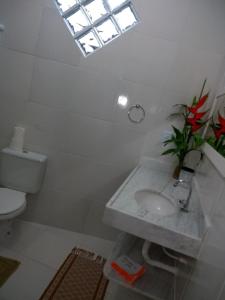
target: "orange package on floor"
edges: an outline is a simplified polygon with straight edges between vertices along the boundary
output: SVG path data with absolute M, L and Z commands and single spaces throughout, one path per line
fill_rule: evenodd
M 132 259 L 125 255 L 121 256 L 116 260 L 111 263 L 111 267 L 116 271 L 118 275 L 122 277 L 127 283 L 132 284 L 144 274 L 145 270 L 144 266 L 142 266 L 139 264 L 133 261 Z

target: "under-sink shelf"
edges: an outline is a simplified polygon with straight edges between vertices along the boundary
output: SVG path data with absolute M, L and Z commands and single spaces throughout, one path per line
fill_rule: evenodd
M 142 248 L 144 241 L 143 239 L 134 236 L 126 233 L 122 233 L 119 237 L 109 258 L 104 268 L 104 273 L 107 278 L 127 288 L 131 289 L 136 292 L 144 295 L 152 299 L 157 300 L 169 300 L 180 299 L 180 297 L 187 279 L 193 267 L 193 262 L 196 261 L 189 257 L 185 257 L 187 260 L 187 264 L 185 265 L 177 263 L 178 272 L 176 276 L 169 272 L 161 269 L 157 267 L 154 267 L 146 263 L 142 255 Z M 140 264 L 145 266 L 146 271 L 144 275 L 140 278 L 132 285 L 125 282 L 111 267 L 111 262 L 117 259 L 120 255 L 127 255 L 136 262 Z M 177 293 L 175 298 L 174 293 Z
M 173 274 L 155 267 L 150 266 L 144 262 L 144 260 L 141 254 L 141 251 L 144 240 L 125 233 L 121 234 L 116 244 L 110 257 L 107 262 L 104 269 L 104 273 L 107 278 L 125 287 L 142 294 L 152 299 L 159 300 L 168 300 L 173 299 L 174 286 L 174 282 L 175 278 Z M 111 262 L 116 259 L 120 256 L 124 254 L 128 256 L 138 263 L 145 266 L 146 270 L 145 274 L 132 285 L 126 283 L 123 279 L 119 277 L 116 273 L 111 267 Z

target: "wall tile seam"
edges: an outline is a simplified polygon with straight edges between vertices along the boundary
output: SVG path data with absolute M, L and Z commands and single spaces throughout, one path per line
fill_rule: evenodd
M 32 55 L 21 51 L 14 50 L 10 48 L 6 47 L 0 45 L 0 49 L 2 49 L 7 50 L 16 54 L 18 53 L 19 54 L 25 55 L 29 56 L 32 60 L 31 72 L 29 80 L 28 95 L 29 96 L 25 99 L 24 100 L 24 104 L 26 105 L 29 101 L 31 93 L 33 77 L 34 68 L 35 64 L 35 56 Z M 24 112 L 24 118 L 25 116 L 25 110 Z
M 35 59 L 39 59 L 46 60 L 57 63 L 62 64 L 73 67 L 81 67 L 80 64 L 71 64 L 52 58 L 41 56 L 33 52 L 30 52 L 16 48 L 3 45 L 5 44 L 3 43 L 4 44 L 0 44 L 0 48 L 14 52 L 21 54 L 22 54 L 26 55 L 31 56 Z
M 35 59 L 35 55 L 34 55 L 30 53 L 26 52 L 11 48 L 12 47 L 7 47 L 3 45 L 0 45 L 0 49 L 8 50 L 8 51 L 20 54 L 26 55 L 32 57 L 34 59 Z
M 24 4 L 27 5 L 27 4 L 31 6 L 34 5 L 37 7 L 37 5 L 40 9 L 40 17 L 38 27 L 38 32 L 37 37 L 33 51 L 34 50 L 35 52 L 37 44 L 40 35 L 40 31 L 42 22 L 43 10 L 47 7 L 49 7 L 50 6 L 44 3 L 45 2 L 38 3 L 38 1 L 33 2 L 33 3 L 27 0 L 26 1 L 27 3 Z M 3 44 L 5 43 L 4 38 L 0 45 L 0 47 L 16 52 L 23 54 L 34 56 L 35 56 L 33 52 L 31 52 L 27 51 L 12 47 Z M 4 34 L 7 35 L 7 29 Z M 24 0 L 23 1 L 25 2 Z
M 218 170 L 207 156 L 207 155 L 204 154 L 203 160 L 204 161 L 200 162 L 200 164 L 198 168 L 207 161 L 209 164 L 211 169 L 213 169 L 215 173 L 216 173 L 218 177 L 222 179 L 224 182 L 225 185 L 225 179 Z M 197 169 L 196 175 L 195 178 L 195 183 L 197 184 L 199 191 L 202 190 L 202 189 L 199 184 L 197 178 L 196 180 L 196 176 L 200 174 L 201 176 L 205 176 L 201 174 L 205 174 L 203 173 Z
M 118 94 L 120 93 L 116 92 L 117 95 L 114 98 L 112 102 L 112 110 L 111 108 L 112 113 L 112 117 L 109 119 L 99 117 L 95 116 L 96 114 L 91 115 L 91 113 L 85 113 L 77 111 L 72 111 L 70 107 L 65 107 L 62 105 L 58 105 L 58 106 L 53 104 L 53 105 L 46 103 L 41 102 L 40 98 L 35 98 L 32 94 L 32 90 L 28 100 L 27 101 L 32 104 L 32 103 L 40 106 L 47 107 L 53 110 L 60 112 L 62 112 L 74 114 L 79 114 L 79 115 L 93 119 L 96 119 L 115 124 L 120 124 L 120 123 L 124 125 L 123 121 L 118 121 L 116 120 L 114 115 L 118 106 L 116 99 Z M 149 110 L 145 110 L 147 115 L 151 116 L 152 114 Z M 125 110 L 128 114 L 128 110 L 131 105 L 133 105 L 133 103 L 131 103 Z M 139 129 L 137 130 L 145 132 L 147 130 L 143 130 Z M 136 101 L 137 104 L 139 104 L 139 101 Z M 32 79 L 32 83 L 33 85 L 33 81 Z M 162 96 L 160 98 L 164 96 L 162 94 Z M 136 131 L 137 129 L 133 129 Z M 155 114 L 152 115 L 155 116 Z
M 145 37 L 149 37 L 149 36 L 153 39 L 159 39 L 174 43 L 181 44 L 183 45 L 182 41 L 180 41 L 180 37 L 177 41 L 177 39 L 170 39 L 167 37 L 162 37 L 162 33 L 157 34 L 142 32 L 141 30 L 135 29 L 134 32 L 136 34 Z M 42 11 L 41 22 L 43 19 L 43 11 L 46 9 L 50 9 L 55 11 L 55 8 L 53 4 L 51 5 L 43 3 L 39 3 L 40 7 L 42 7 Z M 224 51 L 212 51 L 211 48 L 208 50 L 204 48 L 200 48 L 195 46 L 196 47 L 192 49 L 194 49 L 197 51 L 205 51 L 216 54 L 223 55 L 224 55 Z M 35 56 L 42 58 L 42 56 L 37 55 L 37 53 L 33 53 L 21 50 L 17 48 L 6 47 L 3 45 L 5 48 L 27 54 Z M 40 38 L 40 30 L 41 26 L 39 26 L 38 41 Z M 35 52 L 36 52 L 38 42 L 37 40 L 35 48 Z M 54 61 L 58 61 L 50 58 L 46 58 Z M 186 16 L 186 19 L 188 19 L 188 16 Z M 73 64 L 68 64 L 71 65 L 75 65 Z M 59 17 L 61 17 L 60 14 Z
M 94 66 L 88 67 L 79 61 L 79 63 L 78 64 L 74 64 L 66 63 L 65 61 L 48 57 L 46 56 L 42 56 L 35 53 L 30 52 L 19 49 L 18 48 L 8 47 L 3 44 L 4 45 L 0 45 L 0 48 L 11 51 L 17 53 L 26 55 L 31 56 L 35 59 L 39 59 L 57 63 L 76 68 L 77 67 L 86 72 L 96 74 L 106 74 L 116 78 L 115 79 L 115 80 L 122 81 L 128 81 L 132 83 L 145 86 L 149 86 L 149 84 L 145 83 L 141 83 L 140 81 L 136 81 L 129 79 L 125 78 L 119 74 L 115 72 L 109 71 L 105 69 L 100 69 L 97 67 L 92 67 Z M 159 87 L 155 85 L 154 87 Z M 84 58 L 87 59 L 89 58 Z
M 59 107 L 52 105 L 40 103 L 39 100 L 34 100 L 33 97 L 32 93 L 34 78 L 34 72 L 36 67 L 38 63 L 38 59 L 37 61 L 38 57 L 34 56 L 36 58 L 34 61 L 32 76 L 31 89 L 31 93 L 28 101 L 29 103 L 33 103 L 40 106 L 51 108 L 51 109 L 59 112 L 63 112 L 73 114 L 79 115 L 87 117 L 91 119 L 99 120 L 110 123 L 113 123 L 113 118 L 110 120 L 92 116 L 91 115 L 78 112 L 70 112 L 72 111 L 68 109 L 70 108 L 65 108 L 58 106 Z M 67 64 L 63 64 L 76 68 L 77 67 L 81 69 L 80 66 L 75 66 Z M 112 112 L 114 108 L 114 105 L 112 105 Z M 48 60 L 50 59 L 46 59 L 44 60 Z M 58 61 L 53 61 L 56 62 Z M 60 63 L 61 65 L 61 62 Z
M 164 40 L 168 42 L 175 43 L 178 45 L 184 45 L 183 41 L 182 40 L 182 33 L 181 35 L 178 39 L 168 38 L 168 36 L 162 36 L 163 34 L 163 32 L 153 33 L 147 33 L 140 30 L 139 31 L 137 26 L 133 31 L 129 31 L 126 33 L 130 34 L 135 33 L 133 34 L 139 35 L 144 38 L 149 38 L 155 39 Z M 204 51 L 211 52 L 219 54 L 219 55 L 224 54 L 225 49 L 224 47 L 224 51 L 211 51 L 211 48 L 207 50 L 206 48 L 200 48 L 193 45 L 197 51 Z M 189 4 L 188 12 L 185 18 L 187 21 L 191 12 L 191 4 Z M 59 12 L 55 9 L 54 5 L 50 6 L 46 5 L 45 8 L 46 9 L 50 9 L 56 11 L 54 12 Z M 184 29 L 186 25 L 186 21 L 185 20 L 183 27 Z M 61 17 L 60 14 L 57 16 Z M 141 19 L 140 22 L 141 24 Z M 186 44 L 189 45 L 191 44 Z
M 224 281 L 221 287 L 217 298 L 215 299 L 218 300 L 225 300 L 221 298 L 222 296 L 223 291 L 225 288 L 225 279 L 224 277 Z
M 19 104 L 23 105 L 25 107 L 29 100 L 29 97 L 19 97 L 16 99 L 19 99 Z M 2 93 L 2 91 L 0 91 L 0 96 L 2 99 L 6 97 L 10 97 L 11 100 L 13 100 L 17 97 L 12 97 L 11 92 Z
M 169 38 L 169 37 L 165 35 L 166 36 L 162 36 L 166 33 L 160 32 L 153 33 L 153 32 L 148 33 L 141 30 L 137 27 L 135 28 L 134 28 L 133 32 L 138 35 L 144 38 L 145 40 L 145 38 L 149 38 L 153 40 L 157 39 L 173 43 L 180 43 L 180 38 L 178 39 L 173 38 Z M 141 24 L 141 21 L 140 22 Z
M 223 79 L 225 64 L 225 49 L 222 55 L 223 56 L 221 66 L 219 70 L 218 71 L 218 75 L 216 79 L 217 85 L 215 87 L 214 96 L 213 94 L 214 98 L 212 100 L 212 101 L 215 100 L 215 97 L 217 93 L 221 80 L 222 77 Z
M 24 120 L 26 112 L 26 104 L 28 100 L 28 98 L 21 101 L 22 105 L 23 103 L 24 109 L 21 116 L 20 120 L 16 122 L 14 121 L 13 123 L 15 124 L 12 126 L 25 126 L 25 124 L 23 120 Z M 12 136 L 13 128 L 13 127 L 10 129 L 11 133 L 9 134 L 4 134 L 6 133 L 1 134 L 1 139 L 4 140 L 2 139 L 8 140 L 8 145 L 10 142 L 10 140 Z M 1 91 L 0 93 L 0 98 L 1 96 Z
M 105 75 L 103 74 L 109 75 L 113 77 L 115 77 L 114 80 L 123 81 L 128 81 L 131 83 L 137 84 L 138 85 L 149 86 L 149 85 L 153 88 L 157 88 L 160 86 L 159 85 L 153 82 L 147 83 L 142 83 L 141 81 L 137 80 L 133 80 L 126 77 L 126 75 L 122 75 L 115 72 L 109 71 L 105 69 L 101 69 L 100 71 L 98 67 L 92 67 L 94 66 L 88 67 L 86 66 L 79 61 L 79 63 L 77 64 L 70 64 L 53 58 L 47 57 L 42 56 L 35 53 L 32 53 L 18 49 L 1 45 L 0 47 L 6 49 L 10 51 L 17 52 L 22 54 L 31 56 L 35 59 L 39 59 L 48 61 L 53 62 L 74 68 L 80 68 L 80 70 L 89 73 L 93 73 L 93 75 L 98 74 L 100 74 Z M 178 89 L 177 91 L 174 89 L 175 92 L 180 92 Z M 162 86 L 165 84 L 159 84 Z M 168 72 L 169 74 L 169 69 Z M 119 75 L 119 80 L 118 78 Z
M 222 53 L 217 53 L 214 51 L 207 51 L 205 48 L 201 50 L 199 50 L 189 46 L 189 49 L 193 49 L 197 51 L 194 52 L 202 52 L 207 53 L 211 55 L 219 55 L 222 59 L 224 62 L 223 62 L 221 67 L 218 71 L 218 75 L 216 77 L 215 82 L 217 82 L 218 84 L 219 79 L 221 76 L 222 71 L 224 63 L 225 63 L 225 58 L 224 52 Z M 211 103 L 214 99 L 217 86 L 215 86 L 210 92 L 209 101 L 211 101 Z M 174 88 L 170 90 L 172 90 L 177 93 L 181 93 L 182 91 L 175 88 Z M 168 77 L 165 83 L 165 86 L 168 86 L 169 78 L 170 77 Z M 173 67 L 174 66 L 171 66 L 171 71 Z M 183 48 L 183 43 L 182 46 L 181 48 Z
M 30 96 L 31 98 L 32 89 L 33 79 L 35 64 L 35 57 L 32 57 L 32 68 L 31 73 L 29 86 L 28 91 L 28 97 L 25 103 L 24 115 L 23 120 L 25 120 L 26 115 L 26 111 L 27 105 L 29 102 Z
M 27 53 L 28 55 L 30 55 L 34 56 L 36 60 L 41 60 L 53 62 L 66 66 L 70 67 L 74 69 L 77 69 L 82 72 L 82 71 L 85 72 L 90 75 L 104 75 L 104 74 L 108 76 L 109 75 L 111 76 L 113 80 L 121 81 L 121 78 L 118 79 L 118 74 L 114 74 L 113 72 L 107 71 L 104 69 L 99 70 L 99 68 L 91 66 L 92 67 L 89 67 L 84 64 L 79 60 L 79 63 L 77 64 L 66 63 L 65 61 L 58 60 L 53 58 L 40 55 L 36 53 L 31 54 Z M 21 52 L 25 54 L 27 52 L 14 50 L 13 51 Z M 86 57 L 88 58 L 83 58 L 87 60 L 90 58 Z M 77 45 L 75 44 L 74 44 L 75 46 Z M 9 49 L 11 48 L 6 48 Z
M 202 242 L 202 244 L 200 248 L 198 257 L 196 258 L 198 259 L 200 258 L 203 251 L 203 249 L 205 246 L 208 240 L 210 232 L 210 228 L 209 227 L 206 233 Z M 212 213 L 213 209 L 216 205 L 214 205 L 213 208 L 212 207 L 209 215 L 209 219 L 211 223 L 211 228 L 213 225 L 212 221 L 213 217 Z M 219 202 L 223 193 L 224 193 L 225 189 L 225 185 L 224 185 L 220 195 L 217 199 L 217 202 Z
M 13 51 L 29 55 L 33 56 L 35 59 L 36 60 L 40 60 L 47 61 L 70 67 L 72 69 L 78 69 L 79 71 L 87 73 L 89 75 L 103 75 L 110 76 L 112 80 L 120 81 L 122 80 L 126 80 L 127 82 L 127 79 L 123 79 L 120 75 L 109 71 L 106 71 L 106 69 L 100 69 L 97 67 L 92 67 L 94 66 L 89 67 L 79 61 L 79 63 L 77 64 L 73 64 L 67 63 L 64 61 L 59 60 L 52 58 L 39 55 L 34 53 L 32 54 L 27 53 L 23 51 L 17 50 L 12 49 L 7 47 L 1 47 L 12 51 Z M 130 81 L 135 83 L 137 81 L 134 81 L 130 80 Z M 148 86 L 148 84 L 143 84 L 145 83 L 141 84 L 144 85 Z M 89 59 L 89 57 L 85 58 L 83 59 Z
M 73 68 L 80 68 L 80 70 L 88 73 L 99 74 L 103 74 L 109 75 L 113 77 L 115 77 L 114 80 L 123 81 L 127 81 L 134 84 L 139 85 L 146 86 L 146 87 L 150 86 L 153 88 L 159 88 L 159 85 L 154 82 L 146 83 L 145 81 L 144 83 L 138 80 L 133 80 L 128 78 L 124 75 L 119 74 L 115 72 L 109 71 L 105 69 L 98 70 L 100 68 L 91 66 L 92 67 L 88 67 L 81 63 L 81 61 L 80 60 L 78 64 L 71 64 L 52 58 L 44 56 L 39 55 L 36 53 L 32 53 L 18 49 L 1 45 L 0 48 L 2 48 L 6 49 L 10 51 L 17 52 L 22 54 L 31 56 L 35 59 L 40 59 L 57 63 L 72 67 Z M 170 88 L 170 90 L 175 92 L 176 93 L 181 93 L 181 91 L 177 89 L 173 88 Z M 160 84 L 161 88 L 166 85 L 169 79 L 167 78 L 165 82 L 165 84 Z M 171 69 L 172 69 L 174 63 L 173 62 L 169 68 L 168 73 L 169 74 Z M 212 54 L 216 54 L 213 51 Z M 40 36 L 40 31 L 39 34 Z M 119 80 L 118 78 L 119 75 Z
M 218 170 L 208 158 L 207 158 L 209 162 L 211 167 L 215 172 L 219 178 L 223 180 L 223 187 L 219 195 L 217 196 L 216 201 L 215 203 L 214 201 L 214 205 L 211 208 L 210 212 L 209 213 L 209 218 L 211 219 L 213 218 L 216 207 L 216 206 L 220 201 L 222 196 L 225 191 L 225 177 L 224 179 Z
M 130 79 L 124 79 L 120 78 L 119 80 L 120 82 L 123 81 L 129 83 L 127 84 L 132 84 L 137 85 L 141 87 L 143 87 L 151 89 L 152 87 L 152 89 L 154 88 L 155 90 L 156 86 L 152 86 L 151 84 L 147 84 L 144 82 L 137 82 Z M 157 89 L 163 89 L 163 84 L 159 84 L 158 86 L 157 84 Z
M 189 275 L 190 275 L 187 281 L 183 290 L 181 300 L 184 297 L 185 293 L 190 285 L 191 283 L 191 281 L 194 275 L 195 267 L 193 267 L 192 270 L 191 270 Z M 200 258 L 203 251 L 203 249 L 205 245 L 208 240 L 209 232 L 209 228 L 205 235 L 203 239 L 202 245 L 201 245 L 198 256 L 197 255 L 196 262 L 197 260 L 197 263 Z
M 68 190 L 61 188 L 57 188 L 52 186 L 44 187 L 44 185 L 41 189 L 41 192 L 44 193 L 60 193 L 64 196 L 72 197 L 74 200 L 69 202 L 72 203 L 82 202 L 85 204 L 86 202 L 84 201 L 87 201 L 88 205 L 92 200 L 93 199 L 93 201 L 98 201 L 99 198 L 93 198 L 93 194 L 96 192 L 92 190 L 92 194 L 87 193 L 85 190 L 81 192 L 79 189 L 79 191 L 75 190 L 70 190 L 70 192 L 68 192 Z M 110 199 L 114 192 L 113 192 L 109 194 L 111 195 L 107 201 Z M 119 184 L 116 189 L 116 190 L 119 188 L 120 184 Z M 29 202 L 29 199 L 28 200 Z
M 40 39 L 41 29 L 41 27 L 43 19 L 43 13 L 45 9 L 43 6 L 41 12 L 39 27 L 38 29 L 38 33 L 35 45 L 34 50 L 35 53 L 31 55 L 33 55 L 33 67 L 31 77 L 31 82 L 29 90 L 29 97 L 28 102 L 32 95 L 33 85 L 34 75 L 37 62 L 36 61 L 36 55 L 35 55 L 37 48 L 38 43 Z
M 110 169 L 116 169 L 121 168 L 121 162 L 108 163 L 95 158 L 94 156 L 86 156 L 84 159 L 84 157 L 81 159 L 86 160 L 91 162 L 89 163 L 94 163 L 96 166 L 103 167 Z M 139 158 L 139 155 L 137 154 L 136 158 L 133 158 L 134 163 L 136 159 L 136 161 L 137 161 L 133 167 L 125 168 L 124 166 L 123 171 L 124 172 L 131 171 L 137 166 Z M 71 153 L 69 153 L 70 157 L 72 155 L 77 156 L 77 154 Z M 26 148 L 29 150 L 29 149 L 27 146 Z M 64 154 L 68 155 L 65 153 L 64 153 Z M 79 157 L 79 154 L 78 155 Z
M 40 17 L 38 26 L 37 31 L 38 32 L 37 35 L 35 43 L 33 50 L 35 53 L 36 51 L 37 45 L 40 37 L 40 33 L 43 17 L 43 12 L 45 8 L 45 5 L 42 4 L 44 4 L 43 2 L 39 3 L 37 2 L 39 1 L 35 1 L 35 4 L 36 6 L 37 4 L 40 8 Z M 33 3 L 29 1 L 28 3 L 31 5 L 34 5 L 34 3 Z
M 40 102 L 38 101 L 40 100 L 34 100 L 33 97 L 30 97 L 26 103 L 27 104 L 35 104 L 39 106 L 44 108 L 44 107 L 48 108 L 48 109 L 56 112 L 63 113 L 74 116 L 79 116 L 83 118 L 84 120 L 85 118 L 87 119 L 99 121 L 110 124 L 114 124 L 115 123 L 111 120 L 97 117 L 92 116 L 89 114 L 87 114 L 79 112 L 71 111 L 71 109 L 69 108 L 62 108 L 54 106 L 55 105 L 44 104 Z
M 213 219 L 215 217 L 221 217 L 225 218 L 225 215 L 220 213 L 221 212 L 216 212 L 217 205 L 219 204 L 225 192 L 225 181 L 224 181 L 222 190 L 219 196 L 218 196 L 216 201 L 211 210 L 210 218 Z M 225 200 L 224 201 L 225 203 Z
M 79 201 L 83 199 L 82 198 L 86 196 L 87 197 L 86 191 L 85 191 L 81 193 L 79 193 L 79 198 L 78 195 L 77 195 L 75 190 L 73 190 L 69 192 L 68 191 L 68 190 L 60 188 L 57 188 L 50 186 L 47 187 L 43 186 L 40 191 L 44 193 L 50 193 L 54 192 L 61 193 L 65 195 L 72 196 L 74 196 L 74 199 L 79 200 Z M 38 196 L 39 198 L 39 195 Z
M 28 258 L 32 261 L 50 269 L 54 271 L 57 271 L 57 268 L 54 268 L 34 258 L 28 254 L 24 254 L 24 250 L 19 248 L 19 246 L 16 250 L 20 255 L 21 256 L 24 258 Z M 13 252 L 15 252 L 15 250 L 10 248 L 10 247 L 5 246 L 1 246 L 2 249 L 8 250 L 8 249 Z M 22 221 L 23 222 L 27 222 L 25 221 L 21 219 Z M 45 230 L 44 231 L 44 232 L 48 230 L 47 229 Z
M 89 160 L 94 162 L 100 165 L 115 167 L 120 167 L 121 165 L 121 161 L 119 160 L 117 161 L 116 159 L 115 161 L 110 163 L 106 161 L 108 160 L 106 159 L 104 159 L 100 160 L 97 156 L 96 154 L 90 155 L 86 155 L 85 157 L 82 153 L 78 152 L 71 152 L 61 151 L 62 154 L 68 155 L 72 155 L 81 157 L 82 156 L 88 159 Z M 29 146 L 33 148 L 38 147 L 38 145 L 30 144 L 26 144 L 25 142 L 25 148 L 29 150 L 28 148 Z M 133 157 L 133 161 L 140 158 L 140 151 L 138 151 L 136 155 L 136 157 Z M 58 153 L 60 150 L 60 148 L 55 148 L 57 151 Z M 47 153 L 47 152 L 43 150 L 43 151 L 40 152 Z M 50 153 L 52 152 L 49 152 L 48 153 Z
M 196 44 L 191 44 L 194 46 L 190 47 L 190 48 L 194 50 L 196 52 L 202 52 L 210 54 L 215 54 L 213 55 L 222 56 L 220 57 L 224 56 L 225 48 L 224 49 L 220 51 L 212 50 L 212 48 L 211 47 L 207 49 L 208 48 L 202 48 L 199 46 L 194 45 Z M 189 46 L 191 45 L 187 43 L 187 44 L 181 42 L 182 46 L 182 48 L 189 45 Z
M 22 0 L 24 1 L 22 2 L 26 2 L 25 5 L 27 4 L 28 5 L 34 5 L 42 7 L 51 8 L 53 8 L 54 7 L 52 2 L 54 1 L 50 0 L 52 1 L 45 1 L 47 0 L 41 1 L 37 2 L 39 1 Z
M 41 107 L 45 107 L 56 112 L 68 114 L 75 116 L 79 116 L 83 118 L 84 119 L 88 119 L 92 120 L 101 121 L 115 126 L 119 125 L 123 127 L 123 129 L 125 129 L 130 132 L 143 134 L 147 134 L 149 132 L 145 129 L 143 129 L 137 128 L 139 129 L 134 128 L 130 128 L 130 126 L 128 126 L 133 124 L 126 125 L 123 121 L 119 121 L 115 120 L 114 116 L 116 107 L 117 106 L 116 101 L 113 102 L 115 102 L 113 107 L 112 110 L 112 118 L 110 119 L 106 119 L 98 117 L 95 117 L 94 115 L 82 113 L 80 112 L 71 111 L 71 109 L 67 108 L 59 107 L 53 106 L 55 105 L 44 104 L 40 102 L 38 101 L 40 100 L 33 100 L 35 99 L 31 96 L 26 102 L 25 104 L 33 104 L 37 105 Z
M 156 88 L 157 87 L 158 89 L 159 85 L 158 84 L 146 83 L 141 83 L 143 82 L 133 80 L 125 77 L 119 73 L 113 72 L 109 70 L 105 69 L 100 69 L 97 67 L 93 66 L 89 66 L 85 64 L 80 61 L 79 62 L 78 64 L 71 64 L 61 61 L 51 58 L 42 57 L 42 56 L 34 54 L 33 56 L 37 59 L 44 60 L 57 63 L 60 64 L 71 67 L 71 68 L 78 69 L 82 72 L 82 71 L 85 72 L 90 75 L 104 75 L 112 77 L 111 79 L 119 82 L 122 81 L 128 81 L 130 82 L 138 85 L 149 86 L 149 85 Z M 88 56 L 87 58 L 83 58 L 88 60 L 89 58 Z
M 58 149 L 54 148 L 51 152 L 51 150 L 47 151 L 44 151 L 46 155 L 54 153 L 61 155 L 63 155 L 76 158 L 83 160 L 90 161 L 90 163 L 94 163 L 94 164 L 102 166 L 111 168 L 115 168 L 122 165 L 118 162 L 108 163 L 95 158 L 94 156 L 85 155 L 77 153 L 77 154 L 71 152 L 61 151 Z M 31 148 L 38 146 L 38 145 L 31 144 L 29 143 L 25 143 L 25 148 L 29 150 L 29 147 L 33 147 Z M 138 153 L 136 159 L 139 159 L 139 155 Z M 137 166 L 135 165 L 132 169 L 133 169 Z
M 187 14 L 186 12 L 185 21 L 183 22 L 183 26 L 181 30 L 182 33 L 182 31 L 185 27 L 187 23 L 187 21 L 189 18 L 192 11 L 192 1 L 189 1 L 188 6 L 188 8 L 186 8 Z M 158 33 L 158 34 L 162 34 L 160 33 L 162 32 Z
M 209 228 L 203 240 L 202 244 L 200 248 L 198 257 L 197 258 L 197 262 L 200 259 L 201 255 L 206 244 L 209 238 L 210 230 Z M 189 285 L 191 284 L 191 280 L 192 280 L 195 268 L 194 267 L 190 273 L 190 276 L 187 282 L 187 284 L 186 284 L 182 294 L 182 298 L 185 294 L 186 289 L 187 290 Z M 218 296 L 216 299 L 219 300 L 219 293 Z M 223 189 L 223 193 L 225 189 L 225 188 L 224 186 Z M 219 196 L 217 201 L 219 201 L 220 197 Z M 210 217 L 210 221 L 212 219 L 211 215 Z M 224 286 L 225 284 L 225 279 L 224 281 Z M 222 197 L 222 192 L 221 195 Z M 213 227 L 213 224 L 212 225 Z M 223 287 L 223 284 L 222 285 Z M 221 289 L 220 290 L 221 292 Z

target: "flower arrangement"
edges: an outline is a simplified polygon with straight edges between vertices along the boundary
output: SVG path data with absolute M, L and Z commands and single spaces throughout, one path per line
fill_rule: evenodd
M 178 160 L 178 165 L 174 173 L 174 177 L 178 179 L 180 171 L 184 164 L 184 160 L 187 154 L 192 151 L 200 151 L 201 155 L 202 155 L 200 148 L 204 142 L 204 140 L 199 132 L 199 130 L 208 122 L 204 118 L 208 111 L 201 111 L 201 110 L 208 98 L 209 93 L 203 94 L 206 82 L 205 80 L 202 87 L 199 98 L 195 97 L 194 96 L 191 106 L 183 104 L 177 104 L 176 107 L 178 107 L 178 111 L 170 115 L 173 116 L 183 117 L 183 126 L 181 130 L 172 125 L 173 133 L 170 139 L 163 142 L 164 146 L 172 144 L 172 148 L 170 148 L 163 152 L 162 155 L 166 155 L 171 154 L 176 156 Z M 225 134 L 224 137 L 225 140 Z
M 225 118 L 221 116 L 220 112 L 218 112 L 217 121 L 216 123 L 213 118 L 212 116 L 210 127 L 212 128 L 214 135 L 215 136 L 210 136 L 207 140 L 208 143 L 223 156 L 225 157 Z

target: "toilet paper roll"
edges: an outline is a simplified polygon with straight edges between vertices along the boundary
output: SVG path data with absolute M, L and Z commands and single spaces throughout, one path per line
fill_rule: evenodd
M 9 148 L 16 151 L 23 152 L 24 142 L 25 132 L 25 128 L 16 126 L 18 127 L 14 127 L 13 137 L 12 138 Z

